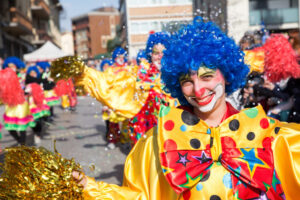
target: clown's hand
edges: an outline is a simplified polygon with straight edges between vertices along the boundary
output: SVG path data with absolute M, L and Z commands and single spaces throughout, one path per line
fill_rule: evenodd
M 87 184 L 87 178 L 84 174 L 77 171 L 73 171 L 72 174 L 73 177 L 78 184 L 83 186 L 84 190 Z
M 63 79 L 65 79 L 65 80 L 71 77 L 74 77 L 79 76 L 83 73 L 85 68 L 87 67 L 83 61 L 78 57 L 74 56 L 67 56 L 54 60 L 56 61 L 53 61 L 50 68 L 51 72 L 51 77 L 56 81 Z

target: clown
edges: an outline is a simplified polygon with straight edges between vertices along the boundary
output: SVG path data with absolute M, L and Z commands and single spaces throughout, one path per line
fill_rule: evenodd
M 185 200 L 200 199 L 221 200 L 238 199 L 297 199 L 300 186 L 298 178 L 300 173 L 297 168 L 299 164 L 299 156 L 294 153 L 299 151 L 299 136 L 300 126 L 296 124 L 287 124 L 267 117 L 261 106 L 240 111 L 235 110 L 230 104 L 225 101 L 225 95 L 233 92 L 244 85 L 246 76 L 249 70 L 243 61 L 243 54 L 237 45 L 217 27 L 212 23 L 205 23 L 197 17 L 192 24 L 181 28 L 177 33 L 172 36 L 170 45 L 164 53 L 162 61 L 162 78 L 166 85 L 166 89 L 175 97 L 179 99 L 181 104 L 179 109 L 161 105 L 157 126 L 151 129 L 147 134 L 147 138 L 139 140 L 128 156 L 124 169 L 123 185 L 119 186 L 102 182 L 97 182 L 74 171 L 73 175 L 84 187 L 84 199 L 91 199 L 172 199 L 181 199 Z
M 1 101 L 5 104 L 5 112 L 3 116 L 4 123 L 4 127 L 17 142 L 22 145 L 26 145 L 26 131 L 28 127 L 35 127 L 34 119 L 30 111 L 28 102 L 21 85 L 20 80 L 16 73 L 22 68 L 25 67 L 21 60 L 15 57 L 9 57 L 4 61 L 3 70 L 0 71 L 0 97 Z
M 127 64 L 127 53 L 123 48 L 119 47 L 117 48 L 113 51 L 112 58 L 115 67 L 125 67 Z
M 36 64 L 41 74 L 41 80 L 44 92 L 46 103 L 47 101 L 47 104 L 50 108 L 50 117 L 47 118 L 47 121 L 53 121 L 54 111 L 54 106 L 60 104 L 59 97 L 55 92 L 54 87 L 55 89 L 55 84 L 53 80 L 50 76 L 50 72 L 49 67 L 50 69 L 50 65 L 48 62 L 44 61 L 45 62 L 37 62 Z

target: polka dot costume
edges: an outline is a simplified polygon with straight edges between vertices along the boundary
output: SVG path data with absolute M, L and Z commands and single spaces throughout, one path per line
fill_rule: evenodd
M 217 127 L 210 127 L 196 116 L 187 111 L 163 106 L 160 111 L 158 126 L 158 141 L 161 165 L 165 176 L 169 183 L 176 192 L 181 194 L 182 199 L 186 200 L 191 199 L 207 199 L 211 200 L 232 199 L 251 199 L 260 198 L 261 194 L 265 194 L 269 198 L 275 197 L 279 199 L 283 199 L 284 194 L 278 177 L 274 168 L 273 153 L 271 146 L 275 136 L 280 132 L 280 128 L 276 126 L 279 122 L 266 116 L 261 106 L 244 110 L 237 114 L 233 115 L 226 119 Z M 274 180 L 278 180 L 275 185 Z

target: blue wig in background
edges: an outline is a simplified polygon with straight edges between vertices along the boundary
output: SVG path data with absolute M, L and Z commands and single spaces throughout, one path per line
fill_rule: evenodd
M 145 51 L 146 50 L 139 50 L 138 55 L 137 53 L 136 61 L 139 66 L 141 61 L 140 59 L 144 58 L 147 59 L 147 57 Z
M 171 93 L 172 96 L 180 101 L 181 105 L 189 105 L 182 93 L 179 78 L 182 74 L 189 74 L 190 70 L 195 70 L 196 72 L 199 68 L 204 66 L 213 69 L 219 69 L 222 73 L 226 81 L 225 90 L 227 94 L 230 94 L 239 88 L 245 86 L 246 77 L 249 71 L 249 67 L 244 62 L 244 54 L 231 38 L 230 38 L 217 27 L 214 23 L 210 22 L 205 23 L 200 16 L 194 19 L 193 23 L 182 27 L 179 31 L 172 35 L 171 41 L 168 47 L 164 52 L 162 60 L 161 78 L 166 85 L 165 90 Z
M 147 58 L 150 64 L 152 62 L 151 60 L 151 56 L 153 48 L 153 46 L 157 44 L 161 44 L 165 46 L 167 48 L 169 42 L 170 36 L 171 35 L 167 32 L 155 32 L 157 33 L 150 34 L 148 38 L 145 51 Z
M 112 55 L 112 59 L 114 62 L 116 58 L 120 55 L 124 55 L 124 61 L 127 62 L 127 54 L 126 50 L 120 47 L 118 47 L 113 51 Z
M 49 62 L 42 61 L 44 62 L 37 62 L 36 65 L 40 67 L 45 71 L 46 71 L 46 69 L 50 67 L 50 66 Z
M 103 73 L 104 69 L 104 67 L 107 63 L 110 67 L 111 66 L 113 65 L 113 61 L 109 59 L 103 59 L 100 65 L 100 69 Z
M 35 66 L 31 66 L 27 68 L 26 74 L 30 74 L 31 71 L 35 71 L 37 73 L 37 77 L 40 77 L 40 72 L 37 66 L 33 65 Z
M 14 56 L 10 57 L 9 57 L 5 59 L 2 67 L 3 69 L 7 68 L 10 63 L 12 63 L 19 69 L 25 68 L 25 63 L 23 62 L 18 58 Z

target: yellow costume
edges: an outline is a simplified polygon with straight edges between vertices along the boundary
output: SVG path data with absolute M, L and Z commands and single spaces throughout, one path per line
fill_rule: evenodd
M 147 138 L 140 139 L 128 156 L 125 164 L 123 186 L 119 186 L 102 182 L 96 182 L 88 177 L 87 187 L 84 191 L 84 199 L 132 199 L 136 200 L 185 199 L 216 199 L 229 200 L 258 195 L 262 198 L 264 196 L 270 198 L 282 199 L 294 200 L 299 198 L 300 180 L 300 162 L 299 155 L 300 125 L 283 123 L 266 116 L 261 106 L 243 110 L 239 113 L 231 116 L 224 121 L 217 127 L 210 127 L 203 121 L 184 110 L 162 106 L 160 111 L 158 127 L 150 130 L 147 134 Z

